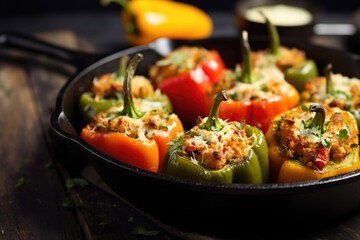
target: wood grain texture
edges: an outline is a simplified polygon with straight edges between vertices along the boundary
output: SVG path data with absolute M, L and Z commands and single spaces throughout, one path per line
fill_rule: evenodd
M 0 62 L 0 112 L 1 116 L 0 125 L 2 132 L 0 140 L 0 207 L 1 211 L 0 218 L 0 237 L 7 239 L 81 239 L 82 235 L 73 214 L 62 207 L 62 202 L 65 196 L 62 183 L 59 178 L 56 169 L 47 167 L 51 160 L 48 153 L 40 116 L 38 106 L 35 100 L 30 79 L 28 73 L 22 65 Z

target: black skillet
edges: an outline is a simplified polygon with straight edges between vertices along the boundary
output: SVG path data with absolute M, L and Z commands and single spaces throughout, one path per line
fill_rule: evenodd
M 254 226 L 259 232 L 259 229 L 295 229 L 313 226 L 319 226 L 358 211 L 360 206 L 360 170 L 339 176 L 321 180 L 294 183 L 253 185 L 249 184 L 232 184 L 228 185 L 190 181 L 142 170 L 118 161 L 87 144 L 80 138 L 79 133 L 82 127 L 79 120 L 77 107 L 79 97 L 83 91 L 88 90 L 94 77 L 104 73 L 113 72 L 117 68 L 119 59 L 125 55 L 132 55 L 139 52 L 144 53 L 144 59 L 139 65 L 136 74 L 147 75 L 149 66 L 163 55 L 180 45 L 203 46 L 209 49 L 217 49 L 224 59 L 227 66 L 232 67 L 241 60 L 240 39 L 236 38 L 217 38 L 198 41 L 173 41 L 165 39 L 160 39 L 148 45 L 130 48 L 115 53 L 97 60 L 99 56 L 86 55 L 53 46 L 27 37 L 3 33 L 0 37 L 0 44 L 7 46 L 31 50 L 61 59 L 78 67 L 78 71 L 63 87 L 58 96 L 55 110 L 51 118 L 51 129 L 66 151 L 72 152 L 80 158 L 76 160 L 86 159 L 92 163 L 103 180 L 117 193 L 123 198 L 141 210 L 160 220 L 172 225 L 195 231 L 253 231 Z M 305 42 L 282 39 L 282 45 L 297 47 L 306 51 L 308 57 L 315 59 L 320 70 L 328 63 L 332 63 L 334 72 L 338 72 L 350 77 L 360 77 L 360 65 L 359 56 L 354 56 L 343 51 L 317 46 Z M 267 48 L 269 44 L 267 39 L 258 39 L 250 36 L 250 44 L 253 50 Z M 93 62 L 88 65 L 84 66 L 85 62 Z

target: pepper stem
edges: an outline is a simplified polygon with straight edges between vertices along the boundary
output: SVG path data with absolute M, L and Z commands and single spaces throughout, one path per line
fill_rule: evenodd
M 334 88 L 332 78 L 332 66 L 333 65 L 329 64 L 325 67 L 324 72 L 324 74 L 326 78 L 326 93 L 332 95 L 333 95 L 335 91 L 334 92 Z
M 252 66 L 252 62 L 251 51 L 250 46 L 248 40 L 248 33 L 247 31 L 243 31 L 242 33 L 241 46 L 242 52 L 243 66 L 243 70 L 240 79 L 241 82 L 248 83 L 252 83 L 253 81 Z
M 116 74 L 116 79 L 118 79 L 119 80 L 124 78 L 126 70 L 127 65 L 129 61 L 129 57 L 127 55 L 125 56 L 120 59 L 120 61 L 117 73 Z
M 106 6 L 113 2 L 119 4 L 127 14 L 129 17 L 129 22 L 126 23 L 125 26 L 127 32 L 135 34 L 139 34 L 139 31 L 136 24 L 136 17 L 129 5 L 129 0 L 100 0 L 101 5 Z
M 319 131 L 319 136 L 320 138 L 325 131 L 324 127 L 325 119 L 325 111 L 323 107 L 319 104 L 317 103 L 313 103 L 315 104 L 311 104 L 309 110 L 316 113 L 315 116 L 312 121 L 309 125 L 310 128 L 317 127 L 318 127 Z
M 267 28 L 270 35 L 270 50 L 272 55 L 278 55 L 279 51 L 280 42 L 280 38 L 277 29 L 271 22 L 267 17 L 263 11 L 259 11 L 260 14 L 264 17 Z
M 100 0 L 101 5 L 106 6 L 107 6 L 111 3 L 113 2 L 119 4 L 126 12 L 131 13 L 131 9 L 129 7 L 129 1 L 127 0 Z
M 124 107 L 122 111 L 121 110 L 120 115 L 125 116 L 126 116 L 137 119 L 144 115 L 144 113 L 140 111 L 138 111 L 135 107 L 132 96 L 132 80 L 134 76 L 136 68 L 139 63 L 143 58 L 142 54 L 138 53 L 131 59 L 126 69 L 123 86 L 123 91 Z
M 220 123 L 218 114 L 219 112 L 219 106 L 222 101 L 226 101 L 227 100 L 227 96 L 225 91 L 224 90 L 219 93 L 216 96 L 212 105 L 211 110 L 208 117 L 206 122 L 203 124 L 202 128 L 204 128 L 209 131 L 220 131 L 223 127 L 224 126 Z

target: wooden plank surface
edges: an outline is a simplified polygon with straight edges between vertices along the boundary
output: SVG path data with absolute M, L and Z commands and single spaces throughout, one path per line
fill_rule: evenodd
M 51 159 L 47 150 L 47 144 L 44 137 L 44 131 L 39 114 L 39 109 L 33 94 L 31 82 L 28 73 L 22 65 L 1 60 L 0 65 L 0 118 L 1 137 L 0 142 L 0 216 L 0 239 L 82 239 L 82 234 L 77 224 L 77 220 L 72 213 L 61 206 L 65 197 L 63 185 L 58 176 L 56 169 L 51 167 Z

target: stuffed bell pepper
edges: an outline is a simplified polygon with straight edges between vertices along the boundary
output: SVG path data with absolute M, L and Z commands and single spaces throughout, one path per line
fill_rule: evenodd
M 308 80 L 305 85 L 305 90 L 301 94 L 301 101 L 306 102 L 318 102 L 323 105 L 327 105 L 331 107 L 338 107 L 344 110 L 350 111 L 355 117 L 357 121 L 358 127 L 360 127 L 360 80 L 356 78 L 351 78 L 338 73 L 334 74 L 332 71 L 332 65 L 328 64 L 325 68 L 324 72 L 324 76 L 319 77 Z
M 91 88 L 91 91 L 85 92 L 80 96 L 79 105 L 81 115 L 83 123 L 87 124 L 97 114 L 108 109 L 113 106 L 123 106 L 123 96 L 122 94 L 124 86 L 124 77 L 129 57 L 127 56 L 121 58 L 117 72 L 111 73 L 103 74 L 93 80 Z M 160 92 L 160 90 L 154 90 L 150 80 L 143 76 L 137 75 L 132 80 L 132 96 L 135 98 L 145 99 L 155 106 L 161 106 L 171 113 L 172 110 L 171 103 L 168 97 Z
M 315 103 L 308 103 L 280 114 L 275 118 L 266 134 L 266 138 L 269 148 L 269 157 L 271 181 L 278 182 L 287 182 L 302 181 L 326 178 L 346 173 L 360 168 L 358 129 L 355 118 L 347 111 L 342 110 L 336 107 L 332 108 Z
M 123 96 L 124 103 L 122 107 L 113 107 L 104 112 L 99 113 L 94 117 L 92 122 L 82 129 L 81 137 L 91 145 L 118 160 L 143 169 L 155 172 L 161 172 L 165 155 L 170 145 L 167 143 L 172 141 L 179 134 L 183 132 L 183 126 L 176 114 L 171 114 L 161 107 L 155 107 L 144 100 L 138 99 L 136 102 L 132 97 L 131 82 L 133 78 L 136 66 L 142 58 L 142 54 L 137 54 L 130 62 L 125 74 Z
M 218 107 L 221 101 L 226 100 L 226 94 L 223 90 L 216 97 L 209 116 L 203 119 L 199 119 L 199 123 L 178 137 L 172 144 L 169 150 L 168 155 L 164 163 L 164 173 L 181 178 L 195 180 L 228 184 L 233 183 L 248 183 L 259 184 L 267 182 L 269 173 L 268 158 L 268 149 L 264 134 L 258 128 L 247 125 L 243 122 L 227 121 L 223 120 L 218 117 Z
M 162 59 L 156 62 L 150 69 L 149 73 L 150 79 L 154 82 L 155 86 L 170 98 L 174 112 L 177 113 L 186 128 L 195 124 L 198 116 L 204 117 L 208 115 L 209 109 L 205 100 L 214 83 L 224 71 L 225 65 L 219 53 L 215 50 L 208 50 L 202 47 L 181 46 Z
M 271 65 L 275 64 L 285 75 L 285 79 L 291 84 L 301 93 L 304 89 L 304 85 L 306 80 L 318 76 L 318 71 L 316 63 L 313 59 L 307 59 L 305 52 L 297 48 L 293 47 L 291 48 L 281 45 L 279 35 L 277 30 L 275 26 L 271 23 L 267 17 L 263 13 L 270 37 L 270 48 L 265 50 L 260 50 L 253 53 L 254 66 L 262 66 Z
M 284 75 L 277 67 L 270 65 L 263 67 L 253 67 L 252 57 L 250 47 L 247 38 L 247 32 L 243 31 L 243 36 L 242 47 L 243 61 L 242 65 L 236 67 L 231 77 L 229 72 L 226 78 L 221 78 L 215 85 L 213 89 L 215 95 L 219 89 L 226 89 L 229 100 L 221 103 L 219 109 L 219 116 L 223 119 L 228 119 L 232 121 L 239 121 L 244 120 L 247 124 L 258 127 L 265 133 L 272 119 L 278 114 L 294 107 L 298 106 L 300 97 L 296 89 L 284 79 Z M 212 101 L 213 97 L 208 99 Z

